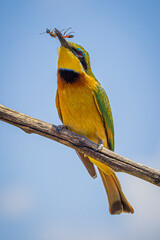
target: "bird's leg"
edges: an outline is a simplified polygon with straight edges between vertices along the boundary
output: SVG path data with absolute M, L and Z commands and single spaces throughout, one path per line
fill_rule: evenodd
M 103 141 L 101 139 L 100 143 L 96 149 L 96 152 L 98 150 L 102 150 L 104 146 Z
M 58 125 L 57 128 L 58 133 L 61 133 L 59 132 L 63 129 L 67 129 L 67 127 L 63 125 Z

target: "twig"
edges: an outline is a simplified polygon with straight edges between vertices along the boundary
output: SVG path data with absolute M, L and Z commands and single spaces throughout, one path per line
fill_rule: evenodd
M 60 129 L 56 126 L 31 117 L 13 110 L 6 107 L 0 104 L 0 120 L 4 121 L 15 126 L 20 128 L 27 133 L 34 133 L 56 141 L 65 145 L 81 152 L 105 164 L 110 167 L 114 170 L 118 172 L 124 172 L 133 175 L 149 182 L 158 186 L 160 186 L 160 171 L 141 164 L 119 155 L 114 152 L 104 148 L 101 150 L 96 151 L 98 145 L 92 142 L 85 137 L 74 133 L 70 131 L 65 128 Z

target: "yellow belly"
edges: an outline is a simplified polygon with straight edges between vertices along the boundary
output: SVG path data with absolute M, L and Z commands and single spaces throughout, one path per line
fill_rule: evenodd
M 107 143 L 104 127 L 99 113 L 96 106 L 92 93 L 92 92 L 87 89 L 78 88 L 74 89 L 66 88 L 65 86 L 65 90 L 59 92 L 60 103 L 61 111 L 63 118 L 63 124 L 70 130 L 78 134 L 85 136 L 95 143 L 99 144 L 102 139 L 104 146 L 108 148 Z M 89 158 L 91 162 L 101 169 L 101 170 L 107 174 L 111 174 L 111 169 L 107 166 L 95 160 L 96 159 Z
M 105 146 L 107 147 L 107 145 L 105 131 L 101 118 L 93 98 L 92 90 L 86 86 L 82 86 L 66 85 L 64 89 L 59 89 L 59 95 L 60 107 L 63 119 L 63 124 L 69 128 L 67 129 L 69 129 L 74 132 L 85 136 L 91 140 L 99 144 L 101 139 L 103 141 Z

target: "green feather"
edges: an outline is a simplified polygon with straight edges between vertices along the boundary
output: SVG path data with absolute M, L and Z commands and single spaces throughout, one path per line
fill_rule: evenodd
M 108 139 L 108 143 L 111 150 L 114 151 L 114 130 L 113 119 L 110 105 L 109 100 L 105 91 L 101 85 L 99 84 L 95 92 L 95 95 L 98 106 L 102 116 L 106 132 L 107 137 Z M 112 133 L 112 136 L 110 136 L 107 132 L 107 127 L 110 129 Z M 107 124 L 107 126 L 105 125 Z

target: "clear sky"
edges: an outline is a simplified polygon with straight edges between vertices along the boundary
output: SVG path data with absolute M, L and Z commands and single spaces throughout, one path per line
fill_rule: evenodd
M 8 1 L 1 1 L 0 14 L 0 79 L 1 83 L 0 92 L 0 103 L 6 106 L 36 118 L 55 124 L 60 124 L 55 105 L 57 63 L 59 42 L 48 35 L 38 35 L 48 27 L 62 29 L 71 26 L 75 34 L 73 41 L 83 46 L 90 54 L 92 70 L 99 81 L 105 89 L 109 97 L 113 114 L 115 129 L 115 152 L 142 163 L 160 169 L 160 128 L 159 124 L 160 114 L 160 20 L 160 1 L 152 0 L 106 0 L 102 1 L 78 0 L 48 0 Z M 159 219 L 160 213 L 160 192 L 159 188 L 151 184 L 124 173 L 118 173 L 124 192 L 136 211 L 134 215 L 124 214 L 117 216 L 110 216 L 108 209 L 107 198 L 100 177 L 93 181 L 72 149 L 37 135 L 29 135 L 17 128 L 0 121 L 0 233 L 0 239 L 7 240 L 59 240 L 63 239 L 70 240 L 74 239 L 79 240 L 106 240 L 151 239 L 158 240 L 160 235 Z

